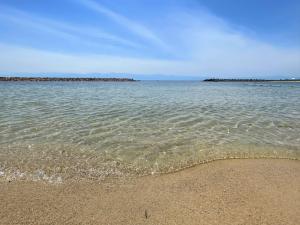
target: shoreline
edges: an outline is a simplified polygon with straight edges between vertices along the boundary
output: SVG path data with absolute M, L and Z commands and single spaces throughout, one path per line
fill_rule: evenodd
M 297 224 L 300 220 L 299 212 L 300 204 L 300 164 L 298 160 L 280 159 L 226 159 L 203 164 L 172 173 L 148 176 L 125 180 L 113 180 L 109 182 L 86 181 L 70 182 L 55 185 L 41 182 L 17 181 L 8 182 L 0 181 L 0 205 L 1 209 L 0 216 L 0 224 L 148 224 L 280 224 Z
M 25 172 L 18 170 L 7 170 L 11 172 L 9 172 L 0 170 L 0 182 L 40 182 L 48 184 L 59 184 L 73 182 L 91 182 L 89 181 L 98 182 L 108 182 L 112 180 L 133 179 L 139 179 L 145 177 L 162 176 L 171 174 L 175 174 L 192 168 L 207 164 L 214 163 L 219 161 L 236 160 L 284 160 L 299 161 L 299 158 L 295 156 L 294 157 L 282 156 L 259 156 L 261 155 L 254 156 L 244 157 L 232 155 L 233 156 L 224 157 L 209 159 L 186 165 L 182 167 L 168 171 L 159 171 L 143 174 L 130 174 L 125 173 L 119 176 L 110 175 L 103 177 L 75 177 L 68 177 L 65 179 L 62 178 L 61 174 L 48 174 L 44 171 L 38 169 L 31 173 Z M 36 176 L 37 171 L 43 172 L 42 178 Z

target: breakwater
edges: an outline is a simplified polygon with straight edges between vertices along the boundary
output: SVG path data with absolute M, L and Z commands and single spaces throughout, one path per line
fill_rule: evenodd
M 215 78 L 212 78 L 203 80 L 205 82 L 299 82 L 300 80 L 300 79 L 282 79 L 278 80 L 274 79 L 221 79 Z
M 131 78 L 78 78 L 54 77 L 0 77 L 0 81 L 15 81 L 13 82 L 20 81 L 41 82 L 48 81 L 52 81 L 59 82 L 57 81 L 72 82 L 99 82 L 97 81 L 106 82 L 132 82 L 137 81 Z

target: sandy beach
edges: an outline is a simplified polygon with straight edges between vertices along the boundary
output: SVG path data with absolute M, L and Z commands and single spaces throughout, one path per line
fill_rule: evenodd
M 196 224 L 270 224 L 295 225 L 300 223 L 300 161 L 289 160 L 261 159 L 248 159 L 246 160 L 223 160 L 198 166 L 171 174 L 144 177 L 130 180 L 112 181 L 100 183 L 91 181 L 73 182 L 68 182 L 58 185 L 53 185 L 39 182 L 5 181 L 0 181 L 0 224 L 6 225 L 13 224 L 129 224 L 185 224 L 189 225 Z

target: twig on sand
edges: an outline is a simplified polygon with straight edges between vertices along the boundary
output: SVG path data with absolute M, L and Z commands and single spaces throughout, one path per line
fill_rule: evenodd
M 147 209 L 145 209 L 145 214 L 144 214 L 146 219 L 148 219 L 150 216 L 148 213 Z

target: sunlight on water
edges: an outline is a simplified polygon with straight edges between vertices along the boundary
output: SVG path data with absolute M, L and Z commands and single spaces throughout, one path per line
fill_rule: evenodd
M 175 171 L 193 165 L 212 160 L 226 158 L 253 158 L 258 157 L 299 159 L 300 143 L 300 83 L 219 83 L 154 81 L 152 82 L 106 83 L 66 83 L 62 82 L 28 83 L 0 83 L 0 177 L 11 179 L 45 180 L 51 182 L 61 182 L 65 179 L 79 179 L 83 178 L 102 179 L 109 177 L 134 176 Z

